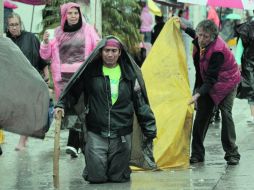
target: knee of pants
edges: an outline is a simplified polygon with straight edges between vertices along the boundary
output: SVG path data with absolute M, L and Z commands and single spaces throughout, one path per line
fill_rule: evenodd
M 109 175 L 108 177 L 109 181 L 113 182 L 117 182 L 121 183 L 122 182 L 126 182 L 130 181 L 130 177 L 131 171 L 129 167 L 122 173 L 117 173 L 113 175 Z
M 108 181 L 108 180 L 107 176 L 100 171 L 90 172 L 88 172 L 87 168 L 85 168 L 82 175 L 85 181 L 87 181 L 93 183 L 104 183 Z

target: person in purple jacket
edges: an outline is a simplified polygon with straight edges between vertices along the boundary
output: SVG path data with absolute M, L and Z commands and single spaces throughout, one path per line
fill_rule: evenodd
M 236 138 L 235 127 L 232 115 L 232 110 L 234 99 L 236 95 L 236 88 L 240 80 L 240 72 L 233 54 L 221 37 L 218 36 L 218 29 L 212 20 L 203 20 L 197 26 L 196 31 L 187 27 L 180 21 L 180 27 L 189 35 L 193 38 L 193 58 L 196 71 L 196 79 L 194 89 L 194 94 L 188 104 L 196 103 L 196 114 L 193 127 L 192 138 L 192 148 L 190 162 L 192 164 L 202 162 L 205 160 L 205 152 L 204 141 L 209 124 L 214 109 L 217 105 L 221 112 L 222 120 L 221 139 L 223 148 L 225 152 L 224 158 L 227 162 L 228 165 L 236 165 L 239 163 L 240 157 L 236 143 Z

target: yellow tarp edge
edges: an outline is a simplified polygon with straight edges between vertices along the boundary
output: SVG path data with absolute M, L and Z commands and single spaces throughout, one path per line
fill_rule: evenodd
M 152 48 L 142 67 L 142 71 L 146 85 L 147 90 L 150 103 L 156 118 L 158 133 L 157 137 L 154 141 L 154 154 L 157 165 L 160 169 L 173 168 L 186 168 L 189 164 L 190 140 L 192 125 L 193 107 L 188 105 L 188 102 L 191 98 L 191 92 L 188 79 L 187 63 L 184 46 L 179 28 L 179 23 L 172 19 L 168 20 Z

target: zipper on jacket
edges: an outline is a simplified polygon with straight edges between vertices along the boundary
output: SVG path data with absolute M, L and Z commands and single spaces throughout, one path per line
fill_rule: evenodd
M 104 76 L 105 83 L 106 87 L 106 95 L 108 107 L 108 112 L 109 110 L 108 117 L 108 136 L 109 138 L 111 134 L 110 127 L 110 116 L 111 108 L 109 98 L 110 98 L 108 92 L 109 94 L 108 89 L 110 92 L 110 86 L 106 85 L 108 84 L 108 77 Z

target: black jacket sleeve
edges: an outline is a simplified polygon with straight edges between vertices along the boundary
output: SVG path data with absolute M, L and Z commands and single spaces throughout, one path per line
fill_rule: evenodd
M 196 31 L 193 29 L 188 27 L 184 30 L 185 32 L 185 33 L 189 35 L 191 38 L 195 39 L 196 37 Z
M 214 52 L 211 57 L 209 63 L 207 71 L 205 74 L 205 77 L 202 86 L 196 91 L 202 95 L 207 94 L 215 83 L 217 82 L 218 74 L 222 64 L 224 63 L 224 55 L 220 52 Z
M 151 109 L 149 104 L 146 102 L 141 90 L 140 86 L 137 80 L 135 81 L 134 92 L 134 105 L 135 111 L 139 125 L 140 125 L 143 133 L 146 137 L 151 138 L 155 138 L 157 134 L 155 118 L 153 113 Z
M 48 65 L 48 62 L 47 62 L 41 58 L 40 54 L 39 53 L 40 46 L 40 42 L 38 38 L 34 35 L 34 44 L 35 42 L 34 47 L 35 47 L 37 51 L 38 61 L 37 66 L 39 67 L 37 68 L 40 72 L 41 71 Z

